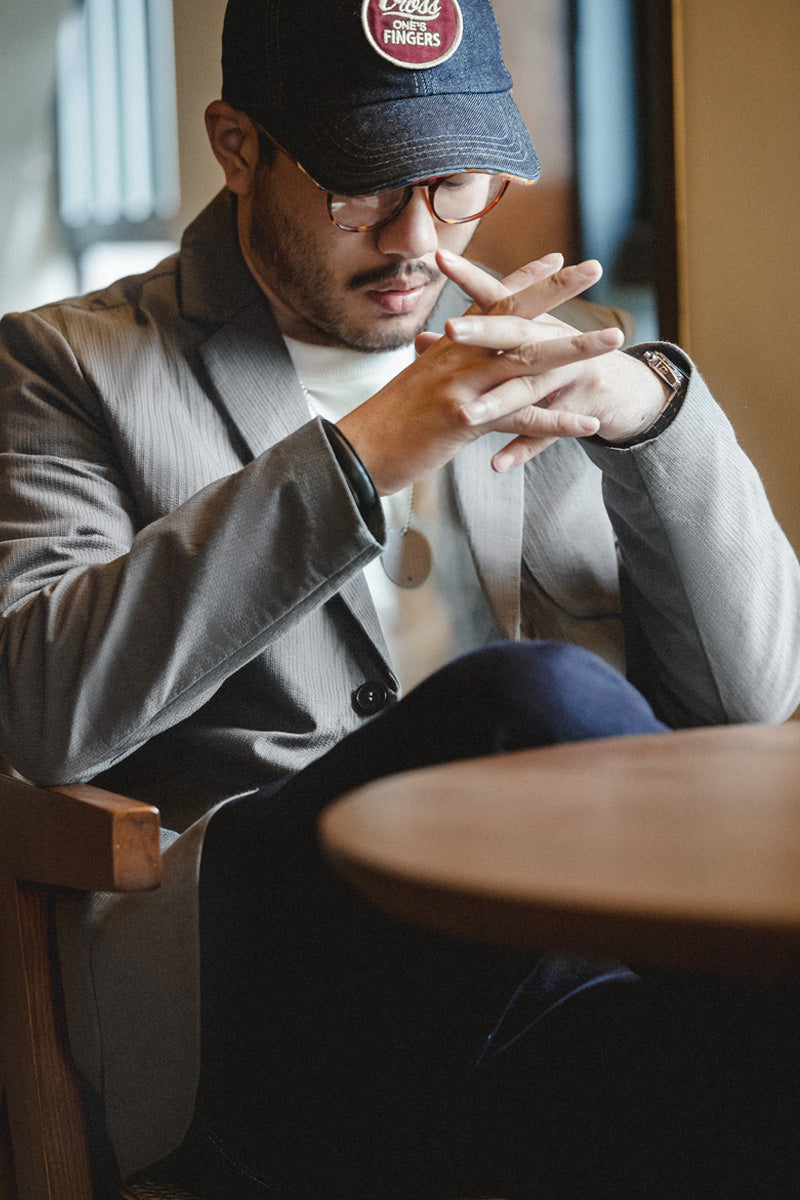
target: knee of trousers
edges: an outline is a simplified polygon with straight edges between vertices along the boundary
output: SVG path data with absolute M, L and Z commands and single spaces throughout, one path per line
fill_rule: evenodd
M 574 645 L 544 640 L 528 640 L 519 642 L 495 643 L 464 655 L 444 668 L 449 695 L 461 697 L 460 705 L 475 722 L 496 724 L 498 750 L 587 738 L 662 731 L 665 727 L 656 719 L 646 699 L 621 674 L 590 651 Z

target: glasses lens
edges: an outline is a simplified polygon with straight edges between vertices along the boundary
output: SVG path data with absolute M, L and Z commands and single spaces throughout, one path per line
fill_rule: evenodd
M 504 180 L 502 176 L 478 172 L 465 172 L 442 177 L 431 184 L 430 189 L 432 206 L 435 214 L 442 221 L 460 223 L 476 218 L 490 208 L 504 189 Z
M 342 229 L 353 231 L 365 230 L 379 225 L 387 221 L 403 206 L 407 194 L 410 195 L 411 188 L 402 187 L 370 195 L 352 196 L 330 195 L 329 204 L 330 215 L 335 224 Z

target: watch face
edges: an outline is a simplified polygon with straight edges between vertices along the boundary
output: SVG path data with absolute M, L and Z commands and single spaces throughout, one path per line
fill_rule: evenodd
M 686 378 L 671 361 L 663 353 L 650 350 L 646 350 L 642 356 L 643 360 L 662 380 L 673 393 L 681 387 Z

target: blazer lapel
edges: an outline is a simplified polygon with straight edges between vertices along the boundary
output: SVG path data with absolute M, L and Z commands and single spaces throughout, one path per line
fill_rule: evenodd
M 491 456 L 508 442 L 508 434 L 488 434 L 461 450 L 452 463 L 455 494 L 459 512 L 469 540 L 477 571 L 500 632 L 505 638 L 518 639 L 520 631 L 520 570 L 523 524 L 524 472 L 520 467 L 504 474 L 493 472 L 490 463 Z
M 520 629 L 520 570 L 523 522 L 524 472 L 519 468 L 501 476 L 491 470 L 490 457 L 509 440 L 506 434 L 489 434 L 459 451 L 451 465 L 457 507 L 468 537 L 473 557 L 483 589 L 500 631 L 505 638 L 517 639 Z M 465 312 L 471 303 L 471 298 L 449 283 L 445 288 L 431 323 L 431 329 L 442 332 L 447 318 Z
M 311 414 L 287 350 L 267 306 L 258 305 L 251 321 L 243 321 L 241 315 L 235 324 L 226 324 L 205 341 L 199 352 L 218 399 L 237 428 L 250 454 L 254 458 L 310 420 Z
M 185 317 L 208 331 L 198 350 L 219 406 L 223 407 L 240 435 L 247 454 L 254 457 L 310 420 L 309 410 L 269 304 L 241 256 L 236 228 L 235 203 L 229 192 L 222 191 L 185 231 L 181 248 L 181 305 Z

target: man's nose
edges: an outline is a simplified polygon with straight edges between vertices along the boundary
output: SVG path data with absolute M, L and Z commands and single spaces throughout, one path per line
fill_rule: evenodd
M 376 241 L 381 252 L 388 255 L 395 255 L 405 258 L 420 258 L 435 251 L 438 246 L 438 233 L 437 222 L 427 205 L 425 196 L 422 188 L 416 186 L 408 203 L 388 222 L 376 230 Z

